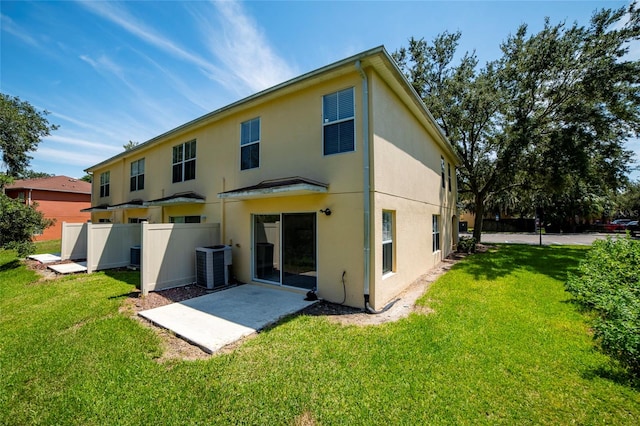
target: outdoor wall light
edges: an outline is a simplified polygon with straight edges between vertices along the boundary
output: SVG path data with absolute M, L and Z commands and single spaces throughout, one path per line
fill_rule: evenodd
M 330 216 L 332 212 L 331 212 L 330 208 L 325 208 L 327 209 L 321 209 L 320 212 L 325 214 L 326 216 Z

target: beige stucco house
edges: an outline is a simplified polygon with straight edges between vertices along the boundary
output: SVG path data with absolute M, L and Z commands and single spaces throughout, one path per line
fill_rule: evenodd
M 198 118 L 87 169 L 93 176 L 92 222 L 130 223 L 145 220 L 151 223 L 207 222 L 220 224 L 221 242 L 232 247 L 233 272 L 239 281 L 302 290 L 316 289 L 319 298 L 358 307 L 379 309 L 421 275 L 433 267 L 451 252 L 457 238 L 456 186 L 455 169 L 460 161 L 435 121 L 384 48 L 380 46 L 300 76 Z

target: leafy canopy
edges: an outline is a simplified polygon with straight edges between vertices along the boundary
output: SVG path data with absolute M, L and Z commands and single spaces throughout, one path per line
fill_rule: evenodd
M 474 237 L 480 240 L 484 212 L 507 204 L 529 214 L 539 207 L 557 207 L 559 199 L 580 197 L 582 204 L 589 204 L 594 198 L 606 196 L 625 183 L 631 160 L 630 153 L 623 148 L 628 136 L 640 134 L 640 62 L 625 58 L 630 44 L 640 40 L 640 13 L 632 3 L 628 9 L 604 10 L 594 13 L 589 26 L 561 23 L 552 26 L 548 19 L 540 32 L 529 36 L 527 26 L 523 25 L 501 45 L 502 57 L 479 68 L 476 52 L 467 52 L 456 62 L 460 33 L 442 33 L 429 44 L 423 39 L 410 38 L 409 45 L 395 52 L 393 56 L 462 158 L 458 174 L 460 196 L 466 208 L 475 212 Z M 558 217 L 572 216 L 576 207 L 568 204 Z
M 31 158 L 28 154 L 37 150 L 42 138 L 50 135 L 51 131 L 56 130 L 59 126 L 49 123 L 46 117 L 47 111 L 38 111 L 28 102 L 20 100 L 20 98 L 0 93 L 0 150 L 7 175 L 16 178 L 22 178 L 28 167 Z

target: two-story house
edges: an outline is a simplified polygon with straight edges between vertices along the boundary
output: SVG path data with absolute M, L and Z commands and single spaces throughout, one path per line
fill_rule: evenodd
M 220 224 L 222 243 L 232 246 L 233 271 L 239 281 L 304 290 L 315 289 L 320 298 L 353 306 L 378 309 L 449 254 L 457 238 L 456 187 L 456 153 L 433 118 L 384 47 L 377 47 L 308 73 L 204 115 L 87 169 L 93 176 L 92 221 L 122 223 L 145 220 L 154 223 L 208 222 Z
M 65 176 L 53 176 L 49 177 L 21 180 L 17 180 L 5 187 L 5 193 L 10 198 L 18 199 L 28 205 L 37 204 L 37 209 L 42 212 L 45 218 L 54 220 L 52 225 L 33 237 L 34 241 L 47 241 L 61 238 L 63 222 L 85 222 L 92 217 L 82 210 L 91 206 L 91 183 Z

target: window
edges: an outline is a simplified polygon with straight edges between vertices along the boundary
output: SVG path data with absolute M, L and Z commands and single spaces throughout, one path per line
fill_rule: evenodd
M 143 222 L 147 220 L 148 219 L 142 218 L 128 218 L 128 223 L 131 224 L 138 224 Z
M 440 250 L 440 232 L 439 228 L 440 216 L 438 215 L 433 215 L 432 218 L 433 229 L 432 232 L 432 239 L 433 243 L 432 250 L 434 253 Z
M 448 169 L 448 189 L 450 193 L 452 190 L 451 170 L 451 164 L 449 163 L 447 163 Z
M 101 173 L 100 176 L 100 197 L 107 197 L 109 196 L 110 182 L 110 173 L 108 170 L 107 172 Z
M 383 274 L 393 271 L 393 239 L 394 241 L 393 216 L 394 216 L 392 211 L 383 211 L 382 214 L 382 266 Z
M 254 118 L 254 119 L 241 123 L 241 170 L 245 170 L 259 167 L 259 156 L 260 134 L 260 118 Z
M 173 147 L 172 178 L 173 183 L 196 179 L 195 178 L 196 170 L 196 140 L 190 141 Z
M 445 162 L 443 157 L 441 155 L 441 181 L 442 187 L 444 190 L 445 186 Z
M 199 216 L 170 216 L 169 221 L 171 223 L 200 223 L 201 221 L 201 217 Z
M 323 143 L 324 155 L 329 155 L 338 153 L 354 151 L 355 150 L 354 89 L 350 88 L 323 96 Z
M 135 191 L 144 189 L 145 160 L 144 158 L 139 160 L 131 162 L 130 170 L 131 168 L 130 177 L 130 191 Z

